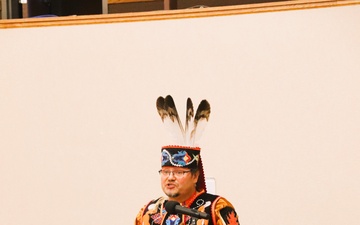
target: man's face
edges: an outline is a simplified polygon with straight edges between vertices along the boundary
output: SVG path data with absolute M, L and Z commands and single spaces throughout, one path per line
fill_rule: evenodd
M 160 174 L 161 178 L 161 184 L 163 192 L 169 197 L 169 200 L 175 200 L 181 202 L 186 200 L 195 192 L 196 188 L 196 183 L 198 179 L 199 174 L 197 172 L 195 175 L 190 172 L 190 169 L 186 168 L 171 167 L 167 166 L 168 167 L 162 167 L 163 174 Z

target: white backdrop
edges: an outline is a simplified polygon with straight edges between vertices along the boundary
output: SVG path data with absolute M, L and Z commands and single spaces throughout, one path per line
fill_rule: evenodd
M 131 224 L 139 209 L 151 199 L 162 195 L 157 171 L 160 165 L 160 146 L 169 144 L 167 135 L 156 112 L 155 101 L 158 96 L 172 94 L 182 116 L 188 95 L 197 104 L 205 97 L 212 106 L 212 113 L 201 143 L 206 176 L 215 178 L 217 194 L 223 195 L 235 205 L 242 225 L 300 225 L 337 224 L 358 225 L 360 208 L 359 154 L 360 144 L 360 6 L 341 7 L 191 19 L 93 25 L 0 30 L 0 224 L 5 225 L 100 225 Z

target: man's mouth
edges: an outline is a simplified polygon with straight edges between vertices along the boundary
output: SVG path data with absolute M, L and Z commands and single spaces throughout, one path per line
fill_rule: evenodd
M 168 184 L 170 183 L 166 184 L 166 188 L 169 189 L 174 189 L 176 187 L 175 184 Z

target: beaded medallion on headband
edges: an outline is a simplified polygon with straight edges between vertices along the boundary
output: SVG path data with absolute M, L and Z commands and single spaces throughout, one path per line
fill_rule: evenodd
M 206 191 L 205 179 L 200 152 L 200 147 L 198 147 L 198 142 L 208 121 L 210 114 L 210 104 L 205 100 L 201 100 L 195 115 L 192 100 L 189 98 L 187 99 L 186 112 L 185 128 L 183 127 L 172 97 L 169 95 L 164 98 L 162 97 L 158 97 L 156 104 L 158 112 L 165 126 L 173 138 L 173 143 L 170 145 L 162 147 L 161 151 L 162 155 L 161 162 L 161 166 L 167 166 L 180 167 L 192 169 L 198 169 L 200 173 L 199 179 L 197 183 L 197 189 Z

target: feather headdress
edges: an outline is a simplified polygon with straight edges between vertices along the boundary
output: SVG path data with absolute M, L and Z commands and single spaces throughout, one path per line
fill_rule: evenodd
M 156 102 L 157 109 L 160 116 L 165 126 L 169 132 L 173 136 L 174 145 L 191 146 L 197 146 L 198 142 L 201 137 L 205 127 L 209 119 L 210 113 L 210 105 L 207 100 L 202 100 L 199 105 L 195 115 L 194 114 L 194 109 L 192 101 L 189 97 L 187 100 L 186 109 L 186 113 L 185 130 L 182 124 L 174 102 L 173 98 L 169 95 L 164 98 L 160 96 Z
M 170 95 L 169 95 L 164 98 L 160 96 L 155 103 L 159 114 L 165 126 L 173 138 L 173 143 L 170 145 L 162 147 L 162 166 L 166 166 L 183 167 L 193 169 L 198 169 L 200 174 L 197 184 L 197 190 L 206 190 L 205 178 L 200 152 L 200 147 L 198 147 L 198 142 L 201 137 L 210 115 L 210 105 L 207 100 L 202 100 L 197 109 L 195 115 L 193 104 L 190 98 L 187 99 L 186 110 L 185 129 L 182 124 L 173 99 Z

